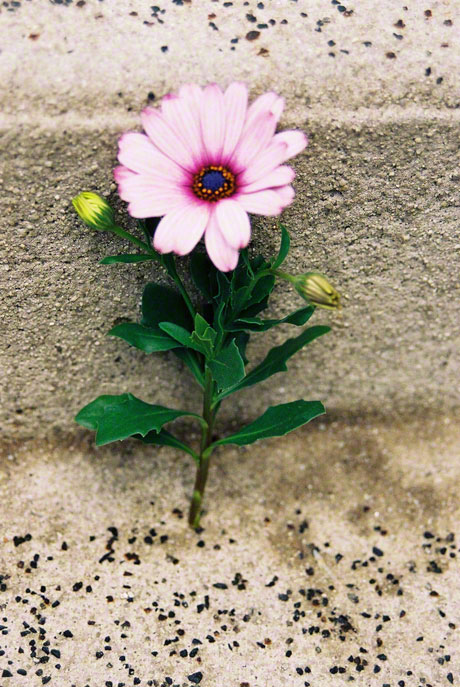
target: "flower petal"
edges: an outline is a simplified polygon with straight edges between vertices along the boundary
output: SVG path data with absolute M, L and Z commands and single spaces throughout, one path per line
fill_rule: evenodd
M 118 143 L 119 147 L 118 156 L 119 161 L 131 170 L 138 173 L 152 174 L 162 176 L 167 180 L 176 181 L 181 181 L 185 180 L 186 175 L 183 169 L 157 149 L 145 134 L 130 132 L 121 136 Z
M 166 253 L 173 252 L 179 255 L 184 255 L 190 253 L 201 238 L 208 222 L 211 209 L 209 204 L 189 202 L 178 207 L 169 212 L 161 220 L 155 232 L 153 240 L 153 245 L 156 250 L 161 253 Z
M 291 130 L 278 133 L 274 136 L 274 142 L 281 141 L 287 144 L 286 156 L 285 160 L 286 160 L 300 153 L 308 145 L 308 140 L 306 136 L 302 131 L 296 130 Z
M 176 135 L 190 152 L 197 165 L 202 158 L 203 150 L 203 146 L 198 114 L 193 112 L 192 108 L 194 103 L 190 101 L 190 97 L 182 97 L 171 94 L 164 97 L 162 101 L 162 113 L 166 122 L 174 131 Z
M 201 134 L 205 149 L 208 154 L 208 162 L 212 163 L 219 162 L 219 157 L 222 151 L 225 135 L 225 116 L 224 97 L 222 92 L 217 84 L 211 84 L 205 87 L 202 98 L 201 117 Z
M 221 232 L 227 244 L 236 249 L 240 249 L 246 247 L 250 241 L 251 229 L 248 214 L 237 201 L 229 198 L 219 201 L 215 210 L 215 216 Z
M 232 163 L 237 173 L 245 169 L 248 165 L 269 143 L 273 136 L 276 125 L 276 117 L 271 113 L 263 112 L 256 117 L 250 127 L 244 130 L 232 157 Z
M 226 272 L 235 269 L 239 258 L 239 253 L 226 242 L 222 233 L 216 220 L 215 213 L 212 213 L 207 226 L 205 234 L 205 243 L 208 254 L 214 265 L 221 271 Z
M 274 189 L 280 198 L 284 208 L 291 204 L 295 196 L 295 192 L 292 186 L 288 185 Z
M 246 125 L 247 127 L 251 126 L 256 118 L 262 113 L 272 113 L 275 115 L 277 123 L 284 107 L 284 99 L 280 97 L 274 92 L 267 92 L 256 99 L 249 107 L 247 116 Z
M 145 108 L 141 114 L 141 118 L 142 124 L 149 138 L 159 150 L 172 160 L 182 167 L 192 172 L 195 165 L 190 151 L 176 135 L 174 131 L 165 120 L 161 113 L 151 108 Z
M 188 193 L 181 188 L 159 183 L 158 180 L 152 179 L 145 175 L 137 174 L 120 165 L 113 172 L 118 185 L 118 189 L 121 199 L 129 203 L 128 212 L 134 217 L 141 218 L 161 216 L 189 200 Z
M 256 156 L 242 173 L 238 181 L 241 185 L 251 184 L 269 173 L 283 162 L 286 158 L 286 144 L 282 142 L 271 143 L 266 147 Z
M 275 191 L 270 189 L 247 194 L 240 194 L 237 198 L 238 203 L 248 212 L 256 214 L 271 216 L 275 216 L 280 214 L 284 206 L 281 196 Z
M 286 165 L 282 165 L 277 167 L 273 170 L 262 176 L 256 181 L 244 186 L 240 189 L 242 193 L 249 193 L 261 190 L 273 188 L 280 186 L 284 186 L 291 183 L 295 176 L 295 171 L 290 167 Z
M 224 143 L 222 151 L 222 161 L 225 162 L 232 154 L 238 142 L 244 127 L 247 109 L 248 92 L 245 84 L 238 82 L 233 82 L 227 89 L 224 94 L 225 116 L 226 120 L 225 127 L 225 134 Z

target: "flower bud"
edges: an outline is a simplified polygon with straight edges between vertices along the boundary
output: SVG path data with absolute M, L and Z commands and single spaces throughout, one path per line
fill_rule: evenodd
M 114 212 L 108 203 L 96 193 L 90 192 L 82 192 L 72 200 L 73 205 L 80 218 L 84 221 L 86 225 L 93 229 L 100 231 L 104 231 L 111 230 L 114 225 Z
M 308 302 L 312 305 L 328 309 L 336 309 L 340 307 L 340 295 L 321 273 L 310 272 L 302 275 L 294 276 L 292 282 L 298 293 Z

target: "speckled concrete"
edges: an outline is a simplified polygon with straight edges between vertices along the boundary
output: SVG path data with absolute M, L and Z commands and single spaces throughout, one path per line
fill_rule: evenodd
M 315 423 L 287 438 L 254 445 L 248 449 L 220 449 L 212 466 L 203 532 L 189 531 L 185 517 L 193 473 L 192 463 L 166 449 L 147 450 L 134 442 L 97 450 L 85 443 L 48 449 L 41 445 L 7 449 L 0 459 L 0 686 L 5 687 L 37 687 L 47 683 L 61 687 L 173 686 L 232 687 L 328 687 L 353 683 L 370 687 L 447 687 L 459 681 L 460 588 L 458 527 L 460 520 L 458 495 L 460 430 L 457 417 L 446 417 L 389 425 L 368 422 L 357 425 Z
M 84 229 L 75 218 L 69 199 L 82 189 L 97 189 L 118 205 L 110 171 L 115 163 L 116 141 L 122 131 L 139 127 L 138 111 L 185 81 L 246 79 L 254 95 L 273 87 L 287 99 L 282 127 L 302 127 L 310 136 L 310 147 L 296 160 L 298 197 L 283 217 L 293 236 L 290 269 L 324 271 L 345 294 L 345 308 L 338 318 L 319 312 L 315 321 L 332 322 L 333 332 L 292 361 L 289 372 L 223 406 L 223 416 L 247 419 L 261 413 L 268 404 L 301 397 L 322 399 L 335 414 L 380 412 L 386 415 L 458 408 L 460 361 L 459 260 L 459 43 L 453 40 L 460 21 L 459 7 L 451 2 L 410 3 L 362 1 L 358 4 L 311 2 L 165 2 L 157 6 L 131 1 L 42 2 L 24 0 L 0 6 L 0 147 L 1 286 L 0 311 L 6 345 L 0 347 L 0 374 L 9 381 L 1 390 L 0 426 L 4 434 L 17 439 L 46 434 L 57 439 L 75 430 L 72 417 L 82 404 L 99 394 L 130 390 L 146 400 L 197 407 L 198 399 L 186 374 L 171 381 L 170 356 L 145 357 L 121 342 L 103 336 L 119 318 L 135 318 L 143 283 L 152 276 L 147 267 L 97 266 L 98 259 L 123 248 L 120 242 Z M 254 221 L 254 250 L 276 250 L 278 234 L 272 221 Z M 281 313 L 298 303 L 290 291 L 280 286 L 273 299 L 273 313 Z M 272 343 L 289 334 L 288 328 L 256 342 L 251 354 L 256 361 Z

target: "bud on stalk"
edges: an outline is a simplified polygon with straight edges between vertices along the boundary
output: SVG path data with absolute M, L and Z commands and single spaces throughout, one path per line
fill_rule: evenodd
M 306 301 L 312 305 L 328 309 L 336 309 L 340 307 L 340 295 L 336 290 L 329 282 L 323 274 L 315 272 L 310 272 L 300 275 L 293 275 L 276 270 L 276 275 L 291 282 L 301 297 Z
M 86 225 L 93 229 L 100 231 L 109 231 L 114 229 L 114 212 L 108 203 L 96 193 L 90 192 L 82 192 L 71 200 L 77 213 Z

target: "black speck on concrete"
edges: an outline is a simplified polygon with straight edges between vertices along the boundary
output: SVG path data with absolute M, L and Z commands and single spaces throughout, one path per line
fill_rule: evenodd
M 203 676 L 201 672 L 198 671 L 198 672 L 192 674 L 188 676 L 188 680 L 194 684 L 199 684 L 201 681 Z

